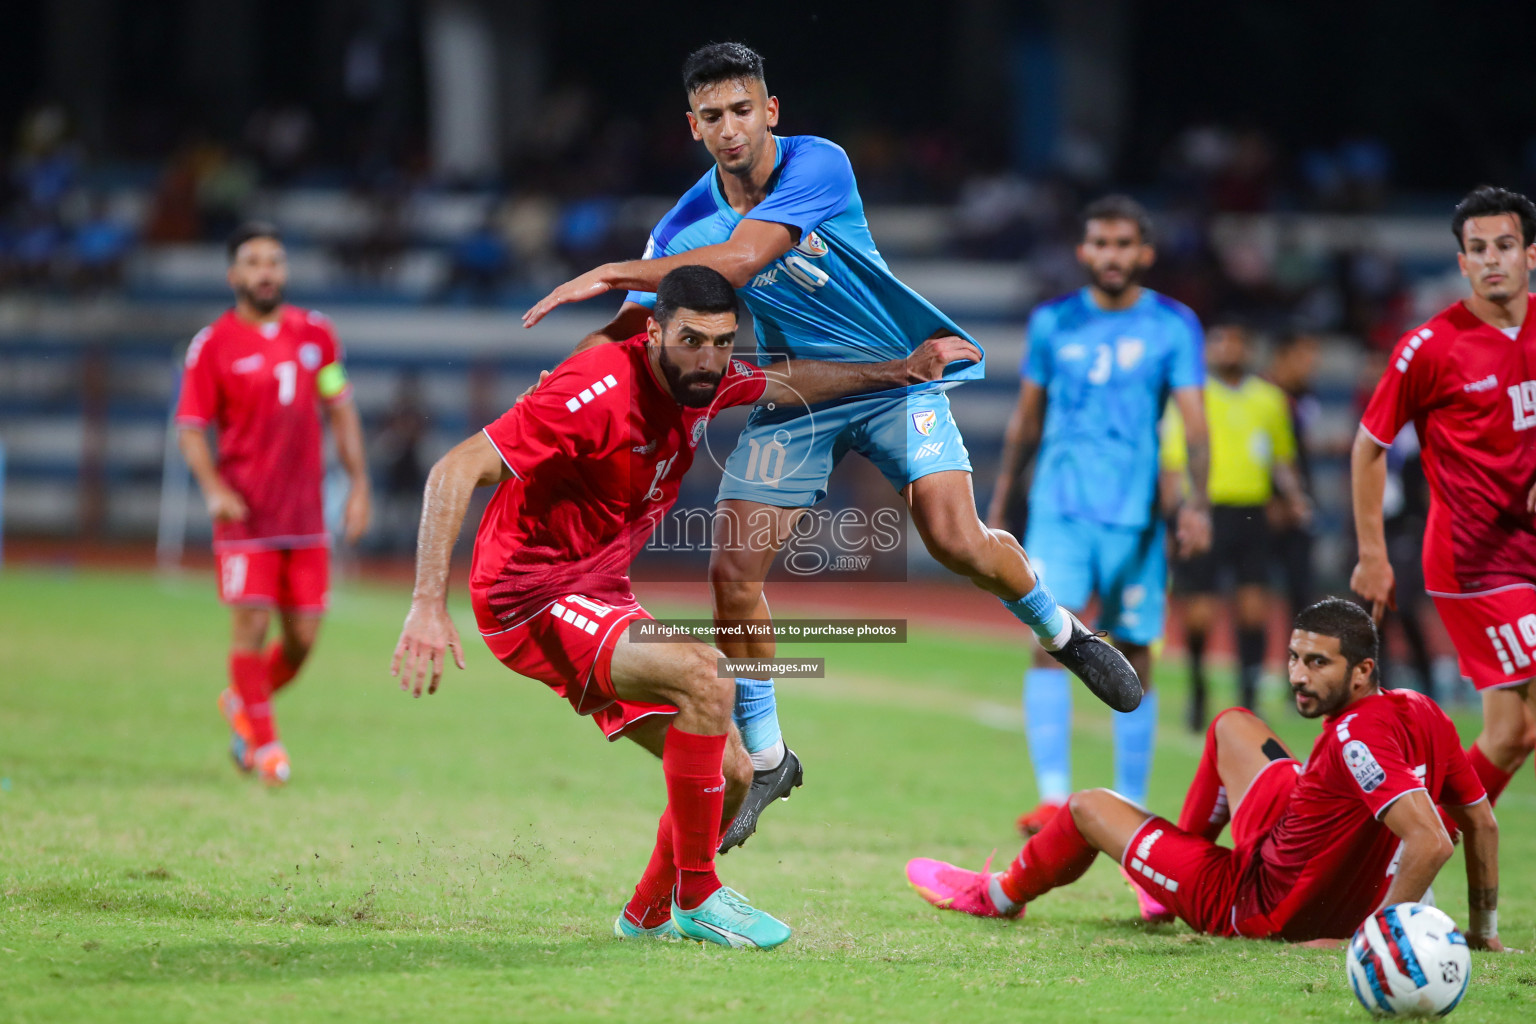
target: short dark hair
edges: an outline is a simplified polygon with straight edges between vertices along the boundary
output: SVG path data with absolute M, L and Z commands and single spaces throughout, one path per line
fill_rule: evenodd
M 740 81 L 764 81 L 764 62 L 761 56 L 745 44 L 734 42 L 721 42 L 707 44 L 691 53 L 685 61 L 682 70 L 683 82 L 689 95 L 703 87 L 723 82 Z
M 282 237 L 275 225 L 269 222 L 252 220 L 241 223 L 227 239 L 227 253 L 229 261 L 233 263 L 241 246 L 251 240 L 258 238 L 267 238 L 282 244 Z
M 1143 243 L 1150 244 L 1152 240 L 1152 221 L 1145 207 L 1130 196 L 1122 194 L 1110 194 L 1093 201 L 1084 208 L 1080 215 L 1080 226 L 1085 233 L 1091 220 L 1129 220 L 1136 224 Z
M 1357 603 L 1343 598 L 1328 597 L 1300 611 L 1293 623 L 1295 629 L 1338 639 L 1341 653 L 1350 671 L 1367 657 L 1377 663 L 1371 675 L 1379 680 L 1379 635 L 1375 623 L 1368 612 Z
M 1503 214 L 1514 214 L 1521 225 L 1523 243 L 1528 246 L 1536 242 L 1536 205 L 1523 194 L 1495 186 L 1483 185 L 1469 192 L 1454 208 L 1451 225 L 1459 246 L 1464 252 L 1463 226 L 1468 219 Z
M 711 268 L 700 265 L 684 265 L 665 274 L 658 286 L 652 315 L 659 324 L 666 325 L 679 308 L 698 312 L 738 314 L 738 301 L 735 291 L 725 277 Z

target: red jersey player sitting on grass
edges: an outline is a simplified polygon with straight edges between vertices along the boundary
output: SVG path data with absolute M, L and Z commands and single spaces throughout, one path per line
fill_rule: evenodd
M 1481 691 L 1483 729 L 1466 753 L 1493 803 L 1536 745 L 1536 544 L 1536 366 L 1536 318 L 1531 315 L 1530 276 L 1536 265 L 1536 207 L 1524 195 L 1486 186 L 1468 194 L 1456 207 L 1451 225 L 1460 247 L 1458 262 L 1472 293 L 1402 338 L 1364 414 L 1352 455 L 1353 504 L 1360 555 L 1350 586 L 1370 603 L 1377 620 L 1395 600 L 1393 571 L 1387 557 L 1382 513 L 1387 450 L 1407 422 L 1415 425 L 1432 494 L 1422 553 L 1425 585 L 1456 648 L 1461 672 Z
M 237 766 L 276 786 L 288 781 L 289 761 L 271 716 L 270 697 L 293 680 L 312 648 L 328 598 L 329 537 L 324 526 L 322 500 L 323 459 L 319 410 L 323 407 L 351 485 L 343 526 L 347 543 L 355 542 L 370 520 L 370 491 L 360 423 L 343 366 L 339 341 L 325 316 L 282 303 L 287 277 L 285 250 L 274 227 L 254 222 L 241 226 L 230 239 L 228 279 L 237 305 L 195 336 L 188 351 L 177 416 L 179 446 L 203 493 L 213 521 L 220 596 L 233 612 L 228 685 L 218 703 L 232 729 L 231 752 Z M 264 649 L 273 609 L 280 613 L 280 638 Z M 210 424 L 219 430 L 217 463 L 204 432 Z
M 1198 931 L 1222 936 L 1273 937 L 1296 941 L 1348 938 L 1365 918 L 1383 905 L 1420 900 L 1453 850 L 1437 805 L 1464 833 L 1471 917 L 1465 934 L 1472 948 L 1502 950 L 1497 934 L 1497 826 L 1484 791 L 1462 751 L 1453 723 L 1429 698 L 1408 690 L 1381 691 L 1376 677 L 1377 633 L 1369 614 L 1354 603 L 1331 597 L 1300 612 L 1290 638 L 1289 679 L 1301 716 L 1324 719 L 1324 729 L 1303 766 L 1260 719 L 1241 707 L 1222 712 L 1208 727 L 1204 753 L 1176 825 L 1104 789 L 1076 793 L 1003 872 L 969 871 L 923 857 L 908 863 L 908 879 L 933 905 L 986 917 L 1021 917 L 1028 902 L 1081 877 L 1100 851 L 1116 859 L 1152 897 Z M 1234 848 L 1214 843 L 1230 821 Z
M 475 487 L 497 485 L 477 533 L 469 588 L 480 632 L 497 659 L 520 674 L 542 681 L 598 725 L 610 740 L 626 736 L 661 758 L 668 796 L 650 863 L 613 929 L 619 937 L 687 938 L 733 946 L 773 947 L 789 939 L 790 929 L 721 884 L 713 866 L 720 831 L 732 820 L 753 779 L 752 764 L 732 724 L 735 680 L 716 671 L 719 652 L 699 641 L 634 642 L 627 626 L 650 617 L 633 596 L 626 572 L 663 515 L 671 508 L 709 419 L 726 406 L 795 401 L 813 405 L 847 394 L 938 380 L 949 362 L 981 358 L 975 346 L 955 336 L 927 341 L 906 359 L 877 363 L 829 363 L 791 360 L 762 369 L 730 358 L 737 327 L 737 294 L 716 270 L 690 264 L 664 276 L 645 334 L 575 353 L 491 426 L 457 446 L 433 467 L 425 490 L 413 598 L 390 670 L 417 694 L 436 691 L 449 648 L 462 669 L 462 649 L 445 604 L 450 554 Z

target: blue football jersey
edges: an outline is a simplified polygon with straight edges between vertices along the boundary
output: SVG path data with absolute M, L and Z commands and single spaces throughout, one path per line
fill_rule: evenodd
M 645 251 L 645 258 L 665 257 L 725 241 L 745 218 L 784 224 L 798 230 L 799 243 L 757 274 L 738 294 L 753 315 L 761 361 L 782 357 L 840 361 L 882 361 L 904 357 L 937 331 L 975 339 L 895 276 L 882 258 L 871 236 L 849 158 L 838 145 L 816 136 L 776 137 L 777 158 L 767 197 L 743 218 L 731 208 L 719 186 L 717 171 L 711 167 L 653 229 Z M 924 390 L 984 376 L 984 364 L 953 364 L 944 381 L 916 386 Z M 628 300 L 653 307 L 654 293 L 630 292 Z
M 1176 301 L 1145 288 L 1134 306 L 1120 312 L 1099 309 L 1086 288 L 1036 308 L 1029 321 L 1022 376 L 1045 389 L 1047 402 L 1042 437 L 1029 498 L 1031 512 L 1072 517 L 1116 526 L 1147 526 L 1157 513 L 1160 420 L 1172 389 L 1204 386 L 1203 330 L 1192 311 Z

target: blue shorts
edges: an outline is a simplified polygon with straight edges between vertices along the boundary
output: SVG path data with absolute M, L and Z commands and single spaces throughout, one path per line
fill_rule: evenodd
M 734 499 L 787 508 L 810 507 L 827 495 L 827 482 L 832 469 L 850 449 L 868 458 L 898 492 L 914 480 L 939 471 L 954 470 L 971 471 L 968 453 L 944 392 L 930 391 L 914 393 L 877 394 L 791 415 L 761 406 L 751 416 L 726 464 L 717 500 Z
M 1146 527 L 1119 527 L 1078 519 L 1031 513 L 1023 542 L 1034 572 L 1046 583 L 1059 605 L 1078 612 L 1085 608 L 1091 595 L 1098 594 L 1101 609 L 1097 627 L 1108 631 L 1113 638 L 1132 644 L 1149 645 L 1161 637 L 1164 622 L 1168 573 L 1164 524 L 1159 520 Z

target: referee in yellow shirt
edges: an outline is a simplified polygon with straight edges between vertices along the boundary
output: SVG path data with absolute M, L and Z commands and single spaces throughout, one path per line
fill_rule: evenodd
M 1236 587 L 1235 618 L 1240 669 L 1238 702 L 1248 709 L 1254 707 L 1265 654 L 1269 602 L 1270 536 L 1265 509 L 1276 489 L 1298 523 L 1310 519 L 1310 509 L 1295 468 L 1296 444 L 1285 395 L 1278 387 L 1247 371 L 1249 342 L 1246 328 L 1229 323 L 1211 327 L 1206 336 L 1206 359 L 1210 375 L 1204 393 L 1210 441 L 1209 489 L 1213 543 L 1208 551 L 1176 565 L 1176 588 L 1185 595 L 1184 621 L 1191 680 L 1190 728 L 1198 732 L 1204 728 L 1207 710 L 1204 659 L 1208 635 L 1215 615 L 1218 594 L 1229 582 Z M 1182 424 L 1171 410 L 1166 427 L 1164 470 L 1176 470 L 1183 451 Z

